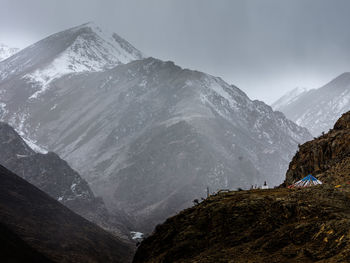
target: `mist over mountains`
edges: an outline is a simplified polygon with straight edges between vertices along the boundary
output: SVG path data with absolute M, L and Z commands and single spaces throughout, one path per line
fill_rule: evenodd
M 56 152 L 81 174 L 98 196 L 102 196 L 110 211 L 122 210 L 136 220 L 139 228 L 145 231 L 151 231 L 154 225 L 174 213 L 190 205 L 193 199 L 203 197 L 208 186 L 212 192 L 224 188 L 248 188 L 255 184 L 260 185 L 266 180 L 271 185 L 278 185 L 282 180 L 290 159 L 297 149 L 297 144 L 312 138 L 308 131 L 285 118 L 283 114 L 273 111 L 271 107 L 260 101 L 252 101 L 238 88 L 216 77 L 200 72 L 181 68 L 173 63 L 145 57 L 142 53 L 117 35 L 105 33 L 96 24 L 88 23 L 50 36 L 24 49 L 0 64 L 0 106 L 1 120 L 9 123 L 25 138 L 47 150 Z
M 260 262 L 350 262 L 350 144 L 350 35 L 345 28 L 350 22 L 350 2 L 325 0 L 263 1 L 160 0 L 140 1 L 111 0 L 11 1 L 4 0 L 0 8 L 0 263 L 60 262 L 64 263 L 157 262 L 173 263 Z
M 286 117 L 303 127 L 306 127 L 314 136 L 318 136 L 332 128 L 336 120 L 344 113 L 350 110 L 350 73 L 347 72 L 340 75 L 325 85 L 317 89 L 308 90 L 295 90 L 287 94 L 273 104 L 272 105 L 273 108 L 284 113 Z

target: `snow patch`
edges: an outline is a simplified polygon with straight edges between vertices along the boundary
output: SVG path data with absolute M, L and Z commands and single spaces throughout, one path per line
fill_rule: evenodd
M 56 109 L 57 105 L 56 103 L 55 105 L 50 108 L 50 112 L 51 111 L 55 109 Z
M 77 184 L 75 183 L 74 182 L 71 186 L 72 193 L 73 191 L 75 194 L 75 189 Z
M 28 157 L 28 155 L 15 154 L 17 155 L 15 156 L 19 159 Z
M 27 145 L 33 150 L 38 153 L 45 154 L 49 153 L 48 152 L 46 149 L 41 146 L 40 146 L 34 141 L 28 138 L 26 138 L 21 135 L 23 140 L 24 140 Z
M 16 48 L 10 47 L 4 44 L 0 43 L 0 61 L 2 61 L 8 58 L 13 55 L 19 51 L 19 48 Z
M 144 234 L 140 232 L 132 231 L 129 233 L 131 234 L 131 238 L 134 240 L 143 239 Z
M 2 119 L 4 115 L 5 115 L 9 112 L 6 110 L 6 104 L 1 102 L 0 103 L 0 119 Z

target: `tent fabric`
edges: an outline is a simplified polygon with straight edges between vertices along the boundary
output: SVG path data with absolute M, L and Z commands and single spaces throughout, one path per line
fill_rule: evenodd
M 308 187 L 316 185 L 318 185 L 322 184 L 322 182 L 314 177 L 310 174 L 309 175 L 300 180 L 289 186 L 289 188 L 300 187 Z

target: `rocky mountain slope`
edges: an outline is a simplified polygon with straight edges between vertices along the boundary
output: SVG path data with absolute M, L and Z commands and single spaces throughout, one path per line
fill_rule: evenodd
M 319 137 L 300 146 L 298 151 L 290 163 L 286 176 L 285 185 L 289 185 L 298 179 L 303 177 L 307 174 L 312 174 L 323 182 L 330 184 L 350 184 L 350 112 L 347 112 L 336 122 L 333 128 L 327 133 Z
M 121 237 L 127 238 L 127 229 L 122 225 L 123 220 L 115 215 L 110 214 L 106 208 L 102 198 L 96 198 L 85 180 L 64 161 L 57 155 L 51 152 L 46 154 L 37 153 L 30 148 L 15 131 L 12 127 L 5 123 L 0 122 L 0 164 L 9 169 L 40 189 L 78 214 L 112 232 Z
M 262 184 L 266 179 L 270 185 L 280 184 L 290 159 L 294 154 L 298 144 L 312 138 L 307 130 L 296 125 L 262 102 L 250 100 L 244 92 L 218 78 L 204 73 L 180 68 L 171 62 L 165 62 L 152 58 L 137 60 L 102 71 L 87 71 L 61 75 L 54 78 L 46 78 L 49 82 L 32 81 L 29 77 L 41 63 L 32 57 L 32 49 L 44 51 L 46 63 L 53 63 L 46 50 L 50 46 L 51 55 L 56 44 L 51 43 L 53 39 L 59 43 L 68 41 L 62 39 L 71 39 L 91 31 L 90 26 L 84 25 L 49 37 L 18 53 L 18 61 L 27 61 L 28 67 L 21 67 L 16 60 L 0 64 L 6 70 L 0 83 L 2 110 L 1 118 L 12 125 L 25 137 L 58 154 L 72 165 L 89 183 L 96 194 L 103 197 L 109 209 L 122 209 L 138 221 L 141 231 L 150 231 L 155 224 L 191 204 L 192 199 L 204 196 L 207 186 L 213 191 L 222 188 L 249 187 L 253 184 Z M 12 68 L 16 72 L 9 74 Z M 132 57 L 137 59 L 142 55 Z
M 315 136 L 319 136 L 322 132 L 326 132 L 332 127 L 334 123 L 342 114 L 350 109 L 350 73 L 344 73 L 339 76 L 321 88 L 307 91 L 292 97 L 288 100 L 280 101 L 284 99 L 282 98 L 271 106 L 276 110 L 283 112 L 287 117 L 299 125 L 307 128 Z
M 2 256 L 15 260 L 19 259 L 23 248 L 27 248 L 23 253 L 27 252 L 31 249 L 32 253 L 39 253 L 31 257 L 37 257 L 41 260 L 34 262 L 49 262 L 42 258 L 47 258 L 51 261 L 58 262 L 129 262 L 133 253 L 131 247 L 97 226 L 74 213 L 70 210 L 40 190 L 0 165 L 0 216 L 1 236 L 0 240 L 6 239 L 5 243 L 13 249 L 20 249 L 12 255 L 0 254 L 0 260 Z
M 0 62 L 8 58 L 13 55 L 19 51 L 19 48 L 10 47 L 2 43 L 0 43 Z
M 348 230 L 350 226 L 350 168 L 349 161 L 350 111 L 341 117 L 329 133 L 302 145 L 290 164 L 285 183 L 278 189 L 241 191 L 217 194 L 167 220 L 164 224 L 157 226 L 153 234 L 142 242 L 137 251 L 133 262 L 137 263 L 142 262 L 350 262 L 350 235 Z M 300 189 L 289 189 L 284 187 L 302 178 L 309 173 L 323 181 L 323 185 Z

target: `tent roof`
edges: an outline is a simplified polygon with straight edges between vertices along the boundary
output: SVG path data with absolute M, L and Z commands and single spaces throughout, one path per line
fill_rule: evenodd
M 322 182 L 310 174 L 309 175 L 300 180 L 289 186 L 289 188 L 300 187 L 308 187 L 310 186 L 322 184 Z
M 314 181 L 318 181 L 318 179 L 317 179 L 310 174 L 308 175 L 302 179 L 300 180 L 304 181 L 308 181 L 309 180 Z

